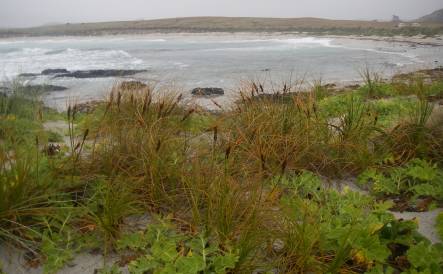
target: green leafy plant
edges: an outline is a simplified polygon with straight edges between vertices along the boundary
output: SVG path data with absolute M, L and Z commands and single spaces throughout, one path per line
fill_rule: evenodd
M 373 193 L 385 195 L 411 195 L 415 197 L 432 197 L 438 200 L 443 200 L 443 195 L 442 172 L 436 165 L 421 159 L 414 159 L 402 167 L 397 167 L 391 168 L 383 172 L 374 170 L 369 170 L 361 174 L 358 180 L 361 185 L 369 186 L 369 187 Z
M 75 251 L 79 250 L 79 246 L 76 246 L 74 240 L 74 233 L 68 225 L 70 219 L 70 215 L 68 215 L 65 220 L 59 221 L 57 219 L 49 220 L 47 218 L 43 218 L 45 223 L 47 224 L 47 230 L 45 230 L 42 236 L 41 253 L 45 257 L 44 268 L 44 273 L 57 273 L 65 264 L 73 259 Z
M 408 250 L 407 255 L 408 259 L 414 269 L 423 273 L 441 273 L 443 270 L 443 247 L 434 246 L 423 241 L 418 244 L 413 246 Z
M 224 273 L 228 269 L 232 269 L 235 267 L 238 257 L 234 252 L 221 250 L 216 243 L 210 242 L 201 234 L 194 237 L 189 237 L 182 235 L 176 233 L 170 224 L 164 222 L 157 224 L 149 225 L 145 232 L 126 235 L 118 242 L 119 249 L 129 249 L 137 252 L 141 256 L 129 264 L 129 269 L 131 273 L 144 273 L 147 271 L 153 271 L 153 273 Z
M 393 221 L 393 217 L 385 211 L 390 204 L 378 204 L 369 197 L 347 190 L 343 194 L 333 190 L 324 189 L 319 178 L 308 172 L 304 172 L 293 180 L 286 179 L 282 181 L 285 186 L 294 186 L 283 200 L 283 207 L 286 213 L 282 223 L 281 238 L 283 244 L 279 266 L 282 272 L 304 272 L 308 271 L 333 273 L 346 268 L 346 262 L 350 260 L 368 270 L 375 264 L 383 264 L 390 254 L 386 241 L 381 232 L 383 228 Z M 333 254 L 332 260 L 326 260 L 328 254 Z

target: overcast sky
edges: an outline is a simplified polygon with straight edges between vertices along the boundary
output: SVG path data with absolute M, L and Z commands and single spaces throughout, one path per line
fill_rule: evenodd
M 0 27 L 20 27 L 41 25 L 53 23 L 110 21 L 119 20 L 129 20 L 195 16 L 229 16 L 292 17 L 318 17 L 338 19 L 390 19 L 393 14 L 399 15 L 403 19 L 414 19 L 438 9 L 443 8 L 443 0 L 0 0 Z

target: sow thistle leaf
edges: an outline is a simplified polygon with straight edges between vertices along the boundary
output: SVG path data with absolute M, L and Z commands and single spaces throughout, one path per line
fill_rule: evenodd
M 178 257 L 178 253 L 176 247 L 176 242 L 172 239 L 164 239 L 157 241 L 152 245 L 151 250 L 152 256 L 161 260 L 161 261 L 168 262 L 172 262 Z
M 192 252 L 197 254 L 202 257 L 205 258 L 215 253 L 219 250 L 215 244 L 209 245 L 208 240 L 207 240 L 201 235 L 200 235 L 196 238 L 191 239 L 188 243 L 187 241 L 186 245 L 192 250 Z
M 213 259 L 213 266 L 215 273 L 219 274 L 224 273 L 225 273 L 227 269 L 231 269 L 235 268 L 235 266 L 238 260 L 238 256 L 235 255 L 231 253 L 227 254 L 223 255 L 225 256 L 218 256 Z
M 443 172 L 438 169 L 436 165 L 420 159 L 412 159 L 406 166 L 402 167 L 391 168 L 384 173 L 372 169 L 364 172 L 357 178 L 360 185 L 368 184 L 372 192 L 377 194 L 394 195 L 408 194 L 413 193 L 415 197 L 422 196 L 428 196 L 439 200 L 443 200 Z
M 398 181 L 391 178 L 387 178 L 382 174 L 374 170 L 368 170 L 360 175 L 358 178 L 358 182 L 360 186 L 368 184 L 371 189 L 374 193 L 385 194 L 399 194 L 399 185 L 395 182 Z
M 425 184 L 416 185 L 411 188 L 411 190 L 415 195 L 416 196 L 429 196 L 441 199 L 442 197 L 443 199 L 443 186 L 437 186 L 429 183 L 425 183 Z
M 205 270 L 206 266 L 206 265 L 202 257 L 194 256 L 187 256 L 185 257 L 179 257 L 176 262 L 175 264 L 177 271 L 177 273 L 189 274 L 193 274 L 198 273 L 201 271 Z
M 159 268 L 161 265 L 159 262 L 155 261 L 153 257 L 151 256 L 145 256 L 131 262 L 128 267 L 131 274 L 143 274 L 148 271 Z
M 359 249 L 355 255 L 359 255 L 358 259 L 368 265 L 374 262 L 378 262 L 383 263 L 390 254 L 389 249 L 379 241 L 378 237 L 367 237 L 362 239 L 358 239 L 358 242 L 354 242 L 354 246 L 358 247 Z
M 430 273 L 441 273 L 443 270 L 441 266 L 443 262 L 443 254 L 440 250 L 429 244 L 423 241 L 418 244 L 414 246 L 411 246 L 407 253 L 408 260 L 409 260 L 413 267 L 417 268 L 419 270 L 425 270 L 427 269 L 431 271 Z
M 134 233 L 128 234 L 122 236 L 120 240 L 117 241 L 117 249 L 121 250 L 126 248 L 132 250 L 136 251 L 141 250 L 145 250 L 147 246 L 148 243 L 145 236 L 142 232 L 138 232 Z
M 157 268 L 154 272 L 154 274 L 178 274 L 182 272 L 177 272 L 174 265 L 169 264 L 167 265 L 166 265 L 162 268 Z
M 429 164 L 427 161 L 419 159 L 414 159 L 407 165 L 406 174 L 409 176 L 415 179 L 426 182 L 430 182 L 434 180 L 437 176 L 438 171 L 435 164 L 433 165 Z
M 71 244 L 69 240 L 65 243 L 61 240 L 59 234 L 53 234 L 52 240 L 46 231 L 43 236 L 43 239 L 41 249 L 42 253 L 45 255 L 46 259 L 43 269 L 44 273 L 55 273 L 62 268 L 67 262 L 71 261 L 74 257 L 74 250 L 70 247 Z

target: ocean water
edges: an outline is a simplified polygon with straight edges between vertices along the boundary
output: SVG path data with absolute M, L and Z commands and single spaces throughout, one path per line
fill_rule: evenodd
M 312 80 L 321 78 L 326 82 L 359 80 L 359 71 L 366 66 L 389 75 L 401 71 L 434 66 L 443 63 L 443 51 L 441 47 L 420 46 L 398 43 L 363 41 L 348 39 L 317 37 L 255 35 L 225 35 L 207 34 L 205 35 L 178 35 L 128 36 L 65 38 L 33 38 L 0 40 L 0 81 L 9 81 L 21 73 L 38 73 L 45 69 L 64 68 L 70 70 L 103 69 L 145 69 L 149 71 L 130 78 L 155 82 L 159 84 L 172 83 L 180 87 L 186 92 L 195 87 L 221 87 L 232 91 L 243 80 L 260 78 L 278 81 L 299 79 Z M 69 97 L 85 100 L 101 98 L 118 79 L 54 79 L 42 77 L 37 77 L 28 81 L 63 85 L 69 87 L 68 91 L 52 93 L 47 96 L 48 100 L 62 101 Z

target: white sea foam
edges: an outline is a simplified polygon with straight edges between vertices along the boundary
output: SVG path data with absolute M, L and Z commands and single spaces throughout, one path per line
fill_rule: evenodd
M 84 50 L 72 48 L 57 50 L 38 48 L 24 48 L 18 51 L 14 51 L 4 54 L 0 54 L 0 62 L 2 65 L 0 68 L 0 74 L 9 77 L 13 77 L 21 73 L 38 73 L 45 69 L 52 68 L 65 68 L 69 70 L 104 69 L 139 69 L 147 66 L 143 60 L 134 57 L 126 51 L 122 50 Z
M 275 41 L 297 45 L 318 45 L 326 47 L 336 47 L 336 46 L 331 44 L 332 40 L 332 39 L 321 38 L 309 37 L 303 37 L 303 38 L 283 39 L 275 39 Z
M 297 38 L 280 38 L 258 39 L 250 39 L 228 40 L 220 41 L 217 43 L 226 44 L 234 44 L 239 43 L 237 44 L 252 43 L 270 43 L 268 42 L 274 43 L 276 42 L 281 43 L 302 44 L 319 44 L 325 46 L 331 46 L 331 43 L 332 39 L 323 38 L 309 37 L 299 37 Z M 195 42 L 200 42 L 198 41 L 192 41 Z
M 397 51 L 379 48 L 369 48 L 355 47 L 349 46 L 339 45 L 337 46 L 348 50 L 354 50 L 372 52 L 382 54 L 390 55 L 394 55 L 403 57 L 412 61 L 412 63 L 424 63 L 424 61 L 422 60 L 416 55 L 410 52 L 406 51 Z M 411 64 L 411 62 L 406 62 L 404 63 L 398 63 L 401 64 Z
M 309 37 L 303 37 L 299 38 L 275 39 L 264 39 L 242 40 L 237 40 L 225 41 L 220 44 L 242 44 L 242 47 L 232 47 L 218 48 L 208 49 L 205 51 L 260 51 L 287 50 L 301 48 L 328 47 L 341 47 L 341 46 L 332 44 L 332 39 Z M 249 46 L 243 46 L 248 43 L 252 45 Z M 255 45 L 259 43 L 263 45 L 257 46 Z

